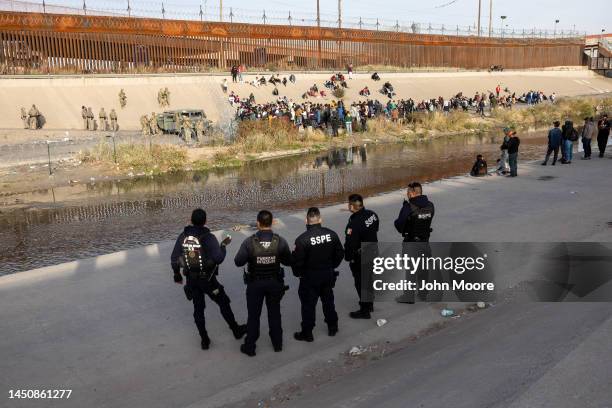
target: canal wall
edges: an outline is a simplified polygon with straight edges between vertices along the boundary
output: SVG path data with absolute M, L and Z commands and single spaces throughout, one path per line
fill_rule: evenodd
M 328 337 L 319 312 L 314 343 L 293 342 L 292 333 L 299 329 L 299 305 L 296 278 L 288 277 L 290 290 L 282 301 L 285 345 L 283 353 L 274 353 L 267 337 L 267 324 L 263 316 L 257 358 L 248 358 L 238 352 L 238 343 L 224 325 L 216 307 L 210 301 L 206 313 L 212 344 L 210 351 L 200 350 L 190 304 L 185 300 L 181 288 L 173 283 L 169 263 L 172 241 L 154 245 L 0 277 L 0 373 L 0 389 L 31 388 L 65 388 L 74 390 L 72 399 L 60 401 L 63 408 L 84 406 L 213 407 L 234 403 L 256 391 L 264 391 L 315 366 L 323 366 L 354 346 L 400 340 L 443 320 L 439 315 L 439 305 L 418 304 L 414 306 L 377 302 L 373 318 L 385 318 L 389 323 L 379 329 L 374 321 L 351 321 L 346 314 L 356 308 L 356 296 L 347 265 L 342 264 L 336 290 L 336 302 L 340 319 L 340 333 L 334 338 Z M 612 230 L 608 225 L 612 185 L 606 177 L 612 164 L 609 153 L 607 158 L 576 162 L 568 166 L 543 167 L 536 163 L 520 163 L 518 178 L 488 177 L 480 178 L 458 177 L 425 184 L 425 192 L 437 206 L 432 241 L 532 242 L 571 241 L 612 242 Z M 231 263 L 239 245 L 252 231 L 237 231 L 219 275 L 239 321 L 245 321 L 246 313 L 242 272 Z M 404 190 L 366 198 L 366 206 L 376 211 L 381 219 L 380 241 L 400 241 L 392 225 L 405 195 Z M 277 220 L 275 230 L 292 242 L 304 229 L 304 211 Z M 349 215 L 344 203 L 322 209 L 323 223 L 341 233 Z M 517 260 L 517 274 L 502 279 L 509 286 L 520 280 L 520 260 Z M 23 406 L 17 401 L 7 406 Z
M 252 93 L 258 103 L 269 102 L 285 96 L 296 102 L 303 102 L 302 95 L 314 84 L 327 91 L 327 96 L 308 99 L 313 103 L 327 103 L 335 99 L 322 84 L 332 73 L 296 73 L 297 80 L 295 84 L 279 85 L 279 96 L 272 94 L 274 87 L 270 84 L 256 88 L 248 83 L 261 74 L 254 71 L 244 76 L 245 83 L 232 83 L 229 75 L 187 75 L 91 76 L 46 76 L 28 77 L 24 76 L 0 77 L 0 111 L 4 113 L 0 125 L 0 144 L 4 136 L 9 136 L 23 127 L 20 117 L 20 108 L 35 104 L 47 120 L 43 131 L 26 131 L 22 139 L 41 138 L 41 134 L 51 134 L 73 129 L 82 129 L 81 106 L 92 107 L 96 118 L 101 107 L 105 108 L 107 115 L 113 107 L 117 113 L 121 130 L 139 130 L 141 115 L 173 109 L 204 109 L 208 117 L 215 122 L 228 120 L 234 112 L 221 88 L 221 84 L 224 78 L 228 79 L 228 93 L 233 91 L 243 99 Z M 381 82 L 371 81 L 369 73 L 356 74 L 354 80 L 347 80 L 349 87 L 345 93 L 345 102 L 362 100 L 358 92 L 367 85 L 372 93 L 371 98 L 386 99 L 378 92 L 384 81 L 391 81 L 398 98 L 412 98 L 416 100 L 442 97 L 447 98 L 459 92 L 469 95 L 479 92 L 493 91 L 498 84 L 520 94 L 531 89 L 564 96 L 599 94 L 612 91 L 612 81 L 586 70 L 568 70 L 560 71 L 539 71 L 473 72 L 381 73 Z M 157 95 L 159 90 L 167 87 L 170 92 L 170 106 L 161 109 L 158 103 Z M 119 93 L 123 88 L 127 96 L 127 106 L 122 109 L 119 103 Z M 289 73 L 280 73 L 280 77 L 288 77 Z

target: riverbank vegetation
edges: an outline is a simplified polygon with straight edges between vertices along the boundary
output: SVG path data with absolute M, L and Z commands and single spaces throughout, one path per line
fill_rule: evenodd
M 594 117 L 612 107 L 612 98 L 566 98 L 558 100 L 555 104 L 543 103 L 529 107 L 496 108 L 484 118 L 459 110 L 449 112 L 415 113 L 403 120 L 393 121 L 383 117 L 368 120 L 366 129 L 361 129 L 360 123 L 355 123 L 352 136 L 341 132 L 338 137 L 333 137 L 321 130 L 299 129 L 286 119 L 274 119 L 239 122 L 233 143 L 229 144 L 192 148 L 170 145 L 128 144 L 116 146 L 116 153 L 110 143 L 102 143 L 89 151 L 81 153 L 80 161 L 115 164 L 117 168 L 152 174 L 188 169 L 202 170 L 215 168 L 240 166 L 249 161 L 283 155 L 319 151 L 324 149 L 366 142 L 407 142 L 458 134 L 486 133 L 508 126 L 521 130 L 536 130 L 546 128 L 555 120 L 573 120 L 575 124 L 580 125 L 584 117 Z

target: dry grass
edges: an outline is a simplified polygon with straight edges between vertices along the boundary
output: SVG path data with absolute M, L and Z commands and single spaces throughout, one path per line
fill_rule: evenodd
M 597 106 L 600 106 L 600 110 L 612 105 L 612 99 L 577 98 L 579 99 L 559 99 L 554 105 L 549 103 L 539 104 L 529 108 L 508 110 L 504 109 L 495 109 L 491 118 L 503 124 L 515 127 L 519 129 L 538 128 L 549 126 L 553 121 L 558 120 L 562 122 L 566 120 L 571 120 L 575 123 L 581 123 L 585 117 L 595 117 L 598 112 Z
M 147 172 L 155 174 L 174 171 L 183 169 L 187 161 L 187 152 L 185 148 L 171 145 L 155 145 L 149 146 L 145 144 L 122 144 L 117 146 L 116 153 L 116 161 L 119 168 Z M 110 164 L 115 162 L 115 159 L 112 147 L 107 143 L 100 143 L 89 151 L 81 152 L 80 159 L 84 161 L 106 163 Z

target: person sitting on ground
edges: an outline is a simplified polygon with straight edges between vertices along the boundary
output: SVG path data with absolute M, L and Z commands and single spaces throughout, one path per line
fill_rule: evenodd
M 262 76 L 259 81 L 260 83 L 260 85 L 267 85 L 267 82 L 264 76 L 262 74 Z
M 289 76 L 289 80 L 290 82 L 295 84 L 296 80 L 296 78 L 294 74 L 292 74 Z
M 375 81 L 379 81 L 380 79 L 380 78 L 377 72 L 375 72 L 371 75 L 371 79 Z
M 359 95 L 367 97 L 370 96 L 370 91 L 368 87 L 366 85 L 359 93 Z
M 477 177 L 481 176 L 485 176 L 488 174 L 487 163 L 483 158 L 482 154 L 478 154 L 475 162 L 470 173 L 471 176 Z

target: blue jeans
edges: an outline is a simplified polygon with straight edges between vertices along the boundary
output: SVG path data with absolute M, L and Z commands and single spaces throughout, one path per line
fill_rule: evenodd
M 573 143 L 572 141 L 568 139 L 569 140 L 564 140 L 564 148 L 565 146 L 564 153 L 564 157 L 566 161 L 571 161 L 573 157 Z

